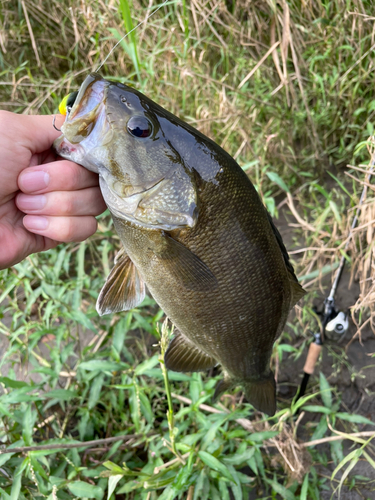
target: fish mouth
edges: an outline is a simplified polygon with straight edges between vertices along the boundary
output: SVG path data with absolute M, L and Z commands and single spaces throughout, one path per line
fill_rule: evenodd
M 98 173 L 98 165 L 90 157 L 94 149 L 105 146 L 112 138 L 112 132 L 110 124 L 106 114 L 106 105 L 108 82 L 97 75 L 93 74 L 86 78 L 81 87 L 75 102 L 71 110 L 67 115 L 65 121 L 61 127 L 62 135 L 55 140 L 53 146 L 57 154 L 62 157 L 80 164 L 92 171 Z

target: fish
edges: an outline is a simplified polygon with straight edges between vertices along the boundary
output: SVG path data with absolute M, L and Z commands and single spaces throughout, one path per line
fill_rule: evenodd
M 236 386 L 241 386 L 249 402 L 258 410 L 272 416 L 276 411 L 276 383 L 270 364 L 274 341 L 281 335 L 290 310 L 305 293 L 298 281 L 281 237 L 250 179 L 233 158 L 212 140 L 135 89 L 92 73 L 85 79 L 78 92 L 69 95 L 60 108 L 67 114 L 60 135 L 53 145 L 59 155 L 99 174 L 99 184 L 123 247 L 98 297 L 97 310 L 100 315 L 129 310 L 143 302 L 147 288 L 176 329 L 165 354 L 164 361 L 167 369 L 180 372 L 199 372 L 221 365 L 223 377 L 216 385 L 214 399 Z

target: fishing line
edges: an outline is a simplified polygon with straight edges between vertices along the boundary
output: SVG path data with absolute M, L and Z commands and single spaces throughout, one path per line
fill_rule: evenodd
M 313 373 L 322 348 L 324 339 L 326 332 L 339 334 L 343 335 L 347 330 L 349 326 L 346 313 L 338 311 L 335 306 L 335 296 L 339 282 L 343 272 L 346 260 L 345 254 L 353 237 L 353 232 L 357 224 L 363 203 L 366 197 L 368 186 L 374 173 L 375 163 L 375 152 L 373 152 L 367 176 L 366 183 L 363 188 L 356 212 L 352 222 L 342 256 L 329 294 L 324 301 L 324 307 L 321 316 L 321 331 L 314 334 L 314 340 L 310 345 L 303 371 L 304 375 L 301 384 L 297 393 L 296 401 L 304 395 L 306 390 L 309 378 Z M 372 141 L 375 138 L 371 137 Z
M 157 7 L 154 11 L 130 31 L 122 37 L 110 51 L 108 54 L 99 66 L 95 71 L 95 72 L 99 72 L 99 71 L 105 63 L 109 57 L 122 41 L 135 30 L 149 19 L 159 10 L 168 2 L 168 0 L 164 0 L 164 2 Z

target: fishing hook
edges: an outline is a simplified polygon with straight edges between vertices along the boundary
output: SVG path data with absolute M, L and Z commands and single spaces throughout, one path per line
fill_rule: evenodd
M 53 117 L 53 122 L 52 122 L 54 129 L 60 132 L 61 132 L 61 129 L 58 129 L 55 124 L 56 116 L 55 114 Z

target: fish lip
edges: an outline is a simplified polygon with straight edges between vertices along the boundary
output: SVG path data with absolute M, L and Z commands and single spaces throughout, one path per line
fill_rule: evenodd
M 89 114 L 97 107 L 105 102 L 106 100 L 109 84 L 109 82 L 100 77 L 98 74 L 92 73 L 85 80 L 81 86 L 75 102 L 70 112 L 67 116 L 62 128 L 68 123 L 82 116 Z
M 63 134 L 57 138 L 53 143 L 53 148 L 55 152 L 61 156 L 63 156 L 80 149 L 83 149 L 81 145 L 80 144 L 74 145 L 67 140 L 64 134 Z
M 81 144 L 73 144 L 69 142 L 63 134 L 57 138 L 53 143 L 52 147 L 56 154 L 60 156 L 65 159 L 73 161 L 79 163 L 79 159 L 84 157 L 85 153 L 85 150 Z
M 112 127 L 106 112 L 106 98 L 108 87 L 107 82 L 103 81 L 96 81 L 94 86 L 90 88 L 88 96 L 86 96 L 85 89 L 81 88 L 80 93 L 77 97 L 81 94 L 80 101 L 74 105 L 70 113 L 66 117 L 61 129 L 63 134 L 56 139 L 53 144 L 53 148 L 58 155 L 64 158 L 75 162 L 94 172 L 98 173 L 99 167 L 93 160 L 91 153 L 100 143 L 100 147 L 104 146 L 112 139 Z M 72 123 L 77 121 L 84 123 L 93 123 L 93 126 L 87 136 L 82 136 L 80 141 L 71 142 L 66 136 L 72 135 L 70 127 Z M 88 108 L 87 100 L 90 104 Z M 77 137 L 73 135 L 73 138 Z

